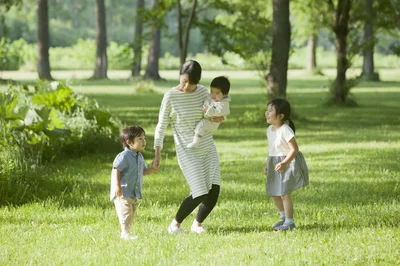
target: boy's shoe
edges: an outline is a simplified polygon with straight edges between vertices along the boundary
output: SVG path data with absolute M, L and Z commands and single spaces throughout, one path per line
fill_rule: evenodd
M 283 225 L 284 224 L 284 220 L 282 220 L 278 221 L 275 225 L 274 224 L 272 228 L 275 230 L 279 230 L 277 228 Z
M 191 228 L 191 232 L 194 232 L 198 234 L 202 234 L 206 232 L 206 229 L 204 227 L 200 226 L 198 226 L 192 225 Z
M 180 227 L 174 226 L 170 224 L 168 228 L 168 233 L 171 234 L 179 234 L 183 233 L 183 231 Z
M 277 227 L 276 230 L 281 231 L 285 231 L 292 230 L 296 228 L 295 224 L 294 223 L 292 224 L 284 224 L 280 226 Z
M 130 233 L 121 233 L 121 239 L 125 240 L 134 241 L 132 240 L 137 240 L 138 237 L 137 236 Z

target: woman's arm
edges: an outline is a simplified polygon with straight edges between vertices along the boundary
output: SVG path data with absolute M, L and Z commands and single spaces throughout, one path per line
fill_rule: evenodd
M 163 149 L 159 146 L 156 146 L 155 149 L 155 156 L 153 162 L 154 167 L 158 169 L 160 169 L 161 161 L 161 149 Z
M 158 169 L 160 168 L 161 160 L 161 151 L 163 146 L 163 142 L 165 134 L 169 121 L 169 117 L 171 110 L 171 105 L 168 92 L 167 94 L 166 92 L 162 101 L 160 108 L 158 122 L 155 132 L 154 141 L 155 156 L 154 159 L 154 166 Z
M 159 113 L 158 122 L 155 132 L 154 141 L 154 149 L 158 146 L 162 148 L 163 146 L 163 141 L 165 134 L 169 121 L 169 117 L 171 110 L 171 105 L 168 92 L 164 95 L 164 97 L 161 104 Z
M 286 165 L 290 163 L 296 156 L 298 151 L 298 146 L 295 137 L 292 137 L 288 143 L 290 151 L 284 160 L 276 165 L 275 167 L 275 171 L 283 171 Z

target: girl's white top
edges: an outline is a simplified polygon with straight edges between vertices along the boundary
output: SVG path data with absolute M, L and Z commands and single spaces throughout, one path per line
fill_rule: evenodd
M 269 156 L 287 156 L 290 151 L 290 149 L 288 143 L 293 137 L 294 139 L 294 133 L 292 129 L 286 124 L 283 124 L 281 127 L 274 131 L 272 129 L 272 125 L 270 125 L 267 129 L 267 133 L 266 133 L 268 140 L 269 152 Z

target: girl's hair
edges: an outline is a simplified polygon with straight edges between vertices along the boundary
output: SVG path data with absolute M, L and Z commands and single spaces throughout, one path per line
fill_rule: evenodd
M 284 116 L 282 120 L 284 121 L 288 121 L 289 122 L 289 126 L 293 131 L 295 134 L 295 126 L 293 122 L 290 117 L 291 113 L 291 107 L 288 101 L 278 98 L 270 101 L 267 105 L 267 106 L 271 105 L 275 107 L 276 115 L 283 114 Z
M 127 145 L 126 141 L 129 140 L 132 142 L 134 142 L 135 137 L 137 137 L 141 135 L 141 134 L 145 134 L 145 133 L 144 129 L 139 126 L 130 126 L 128 127 L 123 129 L 120 134 L 120 140 L 122 144 L 123 148 L 129 148 L 128 143 Z
M 193 60 L 188 60 L 182 65 L 180 71 L 180 75 L 188 74 L 189 82 L 191 84 L 198 84 L 201 78 L 201 75 L 202 69 L 200 65 L 197 61 Z

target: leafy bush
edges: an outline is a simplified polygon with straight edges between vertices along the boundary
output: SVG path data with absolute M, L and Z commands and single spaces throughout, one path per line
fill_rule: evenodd
M 115 146 L 119 128 L 119 121 L 113 118 L 110 113 L 100 109 L 97 103 L 81 95 L 74 93 L 72 89 L 62 83 L 54 82 L 50 83 L 39 83 L 34 87 L 29 87 L 25 85 L 10 86 L 6 93 L 0 93 L 0 131 L 1 135 L 0 144 L 1 148 L 0 155 L 0 163 L 6 166 L 0 169 L 0 174 L 9 174 L 14 171 L 25 172 L 34 165 L 40 165 L 57 157 L 80 155 Z

